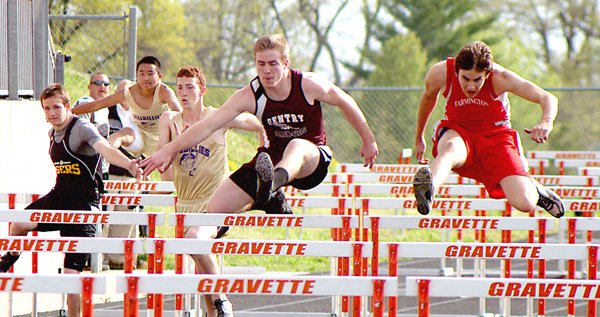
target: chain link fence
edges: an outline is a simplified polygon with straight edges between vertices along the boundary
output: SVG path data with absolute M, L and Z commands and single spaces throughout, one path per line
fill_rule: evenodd
M 128 12 L 116 13 L 109 13 L 87 12 L 82 10 L 67 14 L 49 16 L 49 27 L 54 51 L 60 52 L 66 56 L 65 65 L 64 84 L 73 100 L 89 94 L 88 86 L 90 76 L 98 71 L 107 74 L 114 84 L 120 79 L 127 77 L 129 63 L 128 38 L 135 39 L 135 34 L 129 34 L 129 22 L 130 16 Z M 132 62 L 135 64 L 135 57 Z

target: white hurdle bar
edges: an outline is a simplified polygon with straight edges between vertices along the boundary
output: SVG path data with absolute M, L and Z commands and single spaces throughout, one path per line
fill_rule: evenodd
M 341 184 L 364 183 L 386 183 L 411 184 L 415 174 L 381 173 L 329 173 L 324 180 L 325 182 Z M 543 185 L 570 186 L 599 186 L 600 181 L 598 176 L 566 175 L 531 175 Z M 456 174 L 450 174 L 446 180 L 446 184 L 477 184 L 473 179 L 463 177 Z
M 565 172 L 565 169 L 568 168 L 591 167 L 600 167 L 600 159 L 554 159 L 554 165 L 559 168 L 559 172 L 562 176 Z
M 363 173 L 367 172 L 376 173 L 388 173 L 413 174 L 417 172 L 419 168 L 423 167 L 423 164 L 375 164 L 370 168 L 363 165 L 365 164 L 355 163 L 339 163 L 334 167 L 334 172 L 341 173 Z M 533 171 L 535 175 L 536 170 L 538 174 L 544 174 L 545 169 L 549 167 L 550 163 L 549 159 L 539 159 L 529 158 L 528 163 L 532 169 L 538 169 Z
M 171 276 L 149 275 L 141 276 L 118 276 L 117 281 L 117 291 L 126 293 L 128 310 L 124 316 L 137 316 L 137 293 L 209 293 L 280 295 L 307 296 L 334 295 L 355 296 L 373 296 L 372 307 L 373 316 L 384 317 L 385 297 L 389 298 L 387 302 L 396 301 L 398 282 L 395 277 L 351 277 L 311 276 L 305 277 L 273 275 L 262 275 L 258 276 L 248 275 L 229 275 L 225 276 L 205 275 L 181 275 Z M 361 311 L 355 308 L 352 316 L 361 316 Z M 266 316 L 270 314 L 261 312 L 255 315 Z M 396 312 L 389 312 L 388 316 L 394 316 Z M 276 315 L 281 316 L 282 312 Z
M 108 191 L 130 191 L 135 192 L 139 191 L 144 192 L 175 192 L 175 187 L 173 181 L 143 181 L 139 182 L 131 181 L 126 181 L 104 180 L 104 189 Z
M 390 195 L 399 196 L 403 195 L 410 196 L 414 194 L 412 184 L 381 184 L 368 183 L 364 184 L 349 184 L 349 194 L 355 197 L 359 197 L 371 195 Z M 483 185 L 444 185 L 439 188 L 437 195 L 438 197 L 453 196 L 463 196 L 484 198 L 487 197 L 487 193 Z M 596 187 L 576 186 L 555 186 L 550 189 L 563 198 L 600 198 L 600 188 Z
M 32 274 L 24 275 L 4 274 L 0 274 L 0 292 L 7 292 L 14 293 L 18 292 L 25 293 L 66 293 L 81 294 L 82 298 L 81 313 L 83 317 L 93 317 L 93 307 L 92 294 L 106 294 L 106 278 L 102 277 L 87 275 L 63 274 L 50 275 Z
M 440 277 L 406 277 L 406 296 L 418 296 L 418 317 L 425 317 L 430 316 L 430 297 L 476 297 L 499 298 L 514 298 L 563 299 L 573 300 L 578 299 L 588 299 L 588 316 L 596 316 L 595 302 L 600 296 L 600 281 L 594 280 L 533 279 L 495 278 L 462 278 Z M 538 311 L 537 316 L 543 316 L 545 311 Z
M 527 158 L 564 159 L 600 159 L 600 151 L 529 151 L 525 154 Z
M 600 167 L 579 167 L 578 169 L 578 173 L 579 175 L 594 176 L 600 176 Z
M 177 196 L 172 194 L 128 194 L 106 193 L 102 196 L 100 203 L 102 205 L 135 205 L 164 206 L 174 206 L 176 202 Z M 14 194 L 10 193 L 0 193 L 0 203 L 15 204 L 13 203 L 28 204 L 33 202 L 32 195 L 41 196 L 40 194 L 25 193 Z

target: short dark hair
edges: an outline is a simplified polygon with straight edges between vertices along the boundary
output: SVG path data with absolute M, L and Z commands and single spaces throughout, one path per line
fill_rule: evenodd
M 456 57 L 455 64 L 455 71 L 458 73 L 460 69 L 466 70 L 470 70 L 474 68 L 478 71 L 484 71 L 488 73 L 492 70 L 493 66 L 493 59 L 491 51 L 488 45 L 481 41 L 477 41 L 463 47 L 459 52 Z
M 200 87 L 205 87 L 206 85 L 206 80 L 203 71 L 199 68 L 191 65 L 187 65 L 180 68 L 176 76 L 176 78 L 184 77 L 197 78 L 199 83 Z
M 64 87 L 59 83 L 53 83 L 55 84 L 51 84 L 44 89 L 41 93 L 40 98 L 40 102 L 43 102 L 43 100 L 54 97 L 58 97 L 62 100 L 65 105 L 70 103 L 70 99 L 68 93 Z
M 160 71 L 161 67 L 161 64 L 157 57 L 151 56 L 145 56 L 138 61 L 136 65 L 136 71 L 138 70 L 141 64 L 148 64 L 157 66 L 157 67 Z

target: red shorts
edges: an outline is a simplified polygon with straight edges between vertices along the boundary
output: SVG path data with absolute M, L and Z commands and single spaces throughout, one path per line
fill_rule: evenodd
M 471 178 L 483 183 L 490 197 L 497 199 L 504 198 L 505 194 L 499 184 L 502 179 L 508 176 L 516 175 L 529 176 L 527 161 L 523 154 L 519 136 L 517 131 L 507 126 L 500 126 L 490 130 L 473 132 L 469 131 L 458 125 L 447 120 L 442 120 L 436 128 L 433 140 L 434 142 L 432 152 L 435 158 L 437 155 L 438 140 L 447 129 L 455 130 L 465 142 L 467 149 L 467 159 L 463 167 L 453 169 L 453 171 L 464 177 Z

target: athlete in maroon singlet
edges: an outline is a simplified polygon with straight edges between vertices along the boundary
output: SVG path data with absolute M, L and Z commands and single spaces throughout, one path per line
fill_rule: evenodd
M 527 162 L 524 156 L 517 131 L 511 128 L 508 96 L 509 92 L 540 105 L 542 110 L 542 116 L 540 122 L 530 129 L 524 129 L 536 143 L 545 143 L 553 127 L 553 122 L 557 114 L 558 102 L 556 97 L 529 81 L 493 62 L 492 54 L 488 46 L 482 42 L 475 42 L 462 48 L 456 57 L 437 63 L 426 73 L 425 90 L 420 100 L 416 133 L 415 155 L 422 165 L 430 162 L 424 155 L 426 148 L 424 131 L 431 114 L 436 105 L 439 92 L 444 88 L 443 96 L 447 99 L 445 117 L 435 125 L 433 154 L 435 158 L 429 167 L 422 167 L 415 176 L 413 183 L 418 212 L 428 215 L 436 189 L 442 185 L 452 170 L 463 176 L 475 179 L 483 183 L 492 198 L 506 198 L 512 206 L 527 213 L 538 205 L 557 218 L 564 214 L 564 208 L 560 197 L 537 182 L 529 175 Z
M 321 102 L 339 107 L 349 122 L 356 130 L 363 141 L 360 154 L 364 157 L 365 165 L 372 166 L 378 153 L 377 144 L 362 112 L 353 98 L 331 82 L 313 73 L 301 73 L 289 68 L 289 46 L 282 35 L 266 35 L 255 41 L 254 58 L 258 76 L 249 84 L 237 91 L 209 118 L 196 123 L 160 150 L 142 162 L 146 176 L 155 169 L 162 172 L 168 167 L 179 150 L 199 143 L 242 112 L 254 113 L 262 120 L 268 139 L 252 161 L 244 165 L 223 182 L 210 199 L 207 209 L 208 213 L 230 213 L 247 211 L 252 205 L 257 209 L 263 209 L 270 213 L 289 213 L 283 194 L 278 188 L 287 184 L 300 189 L 312 188 L 320 183 L 326 175 L 332 153 L 326 145 L 321 112 Z M 218 237 L 215 229 L 214 236 Z

